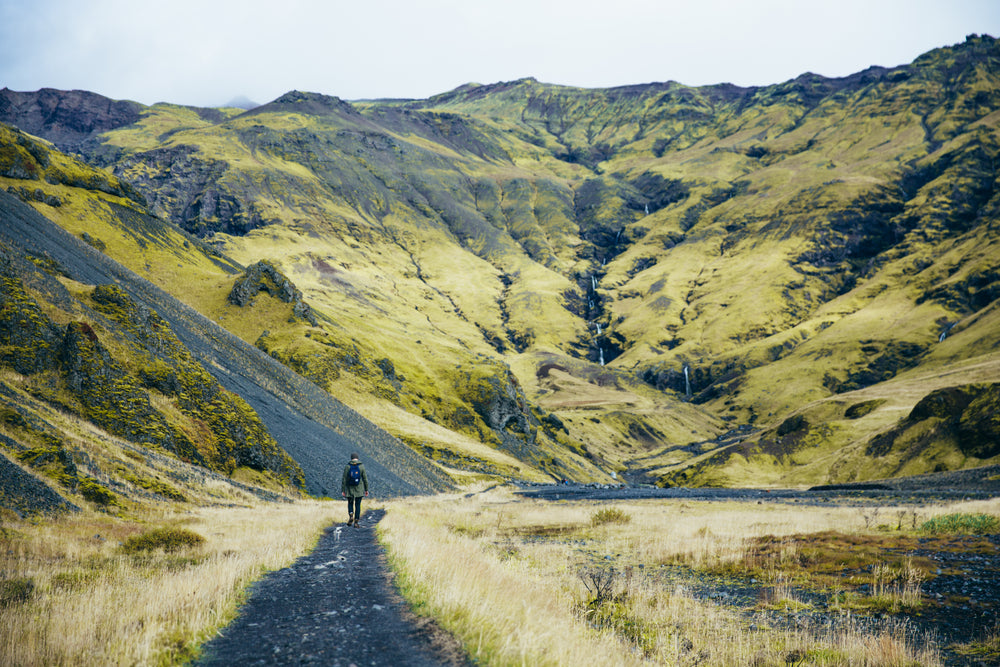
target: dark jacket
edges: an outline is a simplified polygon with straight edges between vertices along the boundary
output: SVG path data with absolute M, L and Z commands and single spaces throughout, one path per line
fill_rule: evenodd
M 360 464 L 361 482 L 356 485 L 350 484 L 349 476 L 350 474 L 350 464 L 345 466 L 342 477 L 342 488 L 341 486 L 342 495 L 349 497 L 361 497 L 368 494 L 369 488 L 369 483 L 364 465 L 356 460 L 351 461 Z

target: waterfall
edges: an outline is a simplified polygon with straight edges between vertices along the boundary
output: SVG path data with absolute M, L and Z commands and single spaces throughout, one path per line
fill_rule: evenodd
M 592 288 L 595 292 L 597 288 L 597 283 L 596 278 L 592 273 L 591 279 L 592 277 Z
M 691 397 L 691 389 L 689 373 L 689 367 L 686 363 L 683 368 L 684 375 L 685 379 L 685 390 L 686 396 L 689 400 Z
M 939 343 L 944 341 L 950 331 L 957 323 L 957 322 L 946 326 L 940 334 L 938 339 Z
M 602 334 L 602 329 L 600 323 L 595 323 L 596 325 L 596 329 L 598 337 L 599 336 Z
M 604 349 L 599 347 L 599 362 L 601 366 L 605 365 L 603 350 Z
M 647 203 L 645 206 L 645 215 L 649 215 L 649 208 Z

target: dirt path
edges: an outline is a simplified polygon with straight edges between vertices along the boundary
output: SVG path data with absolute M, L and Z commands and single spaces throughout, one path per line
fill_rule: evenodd
M 389 581 L 384 555 L 375 538 L 374 526 L 384 515 L 384 509 L 365 512 L 360 529 L 338 524 L 328 528 L 314 551 L 287 568 L 272 573 L 252 587 L 250 598 L 237 619 L 216 638 L 204 645 L 203 658 L 195 664 L 205 666 L 258 665 L 321 665 L 335 667 L 378 665 L 411 665 L 416 667 L 466 664 L 456 642 L 429 622 L 412 615 Z

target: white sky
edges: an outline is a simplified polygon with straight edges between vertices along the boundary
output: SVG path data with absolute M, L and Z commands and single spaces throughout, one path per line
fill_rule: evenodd
M 88 90 L 116 99 L 208 106 L 220 106 L 240 94 L 262 104 L 294 89 L 334 95 L 348 100 L 383 97 L 429 97 L 469 82 L 490 83 L 532 76 L 544 82 L 585 87 L 603 87 L 672 80 L 692 86 L 726 82 L 742 85 L 764 85 L 786 81 L 808 70 L 826 76 L 845 76 L 872 65 L 893 66 L 907 63 L 928 50 L 961 42 L 970 32 L 1000 37 L 1000 0 L 536 0 L 267 0 L 0 0 L 0 87 L 29 92 L 43 87 Z

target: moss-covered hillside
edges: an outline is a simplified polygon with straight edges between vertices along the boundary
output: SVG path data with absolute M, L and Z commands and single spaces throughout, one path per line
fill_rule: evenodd
M 98 220 L 46 199 L 59 196 L 59 182 L 34 186 L 16 143 L 0 169 L 10 187 L 68 230 L 100 239 L 105 251 L 352 406 L 426 455 L 465 472 L 607 480 L 613 471 L 668 484 L 781 484 L 834 482 L 995 463 L 997 451 L 966 442 L 969 432 L 988 440 L 996 424 L 982 416 L 1000 376 L 997 160 L 1000 149 L 1000 45 L 990 36 L 970 36 L 964 43 L 930 52 L 907 66 L 871 69 L 839 80 L 805 74 L 785 83 L 748 90 L 726 85 L 695 88 L 673 83 L 587 91 L 524 80 L 488 85 L 471 84 L 427 100 L 351 103 L 314 93 L 293 92 L 249 112 L 157 105 L 104 120 L 87 137 L 58 135 L 25 101 L 33 94 L 4 91 L 3 119 L 79 153 L 161 216 L 207 244 L 195 262 Z M 919 419 L 919 405 L 943 390 L 970 397 L 959 415 Z M 228 298 L 240 280 L 271 285 L 240 301 Z M 287 280 L 298 296 L 283 301 L 277 281 Z M 259 269 L 255 275 L 234 274 L 230 261 Z
M 36 469 L 68 493 L 88 494 L 88 489 L 105 488 L 98 477 L 82 474 L 76 461 L 89 462 L 88 447 L 73 442 L 88 440 L 66 415 L 140 447 L 232 477 L 244 468 L 260 480 L 296 493 L 305 486 L 301 467 L 279 446 L 254 412 L 239 396 L 227 391 L 197 363 L 157 313 L 137 304 L 115 285 L 86 286 L 68 280 L 38 257 L 21 258 L 9 247 L 0 244 L 0 359 L 5 371 L 0 384 L 0 450 L 4 456 Z M 184 497 L 162 478 L 139 478 L 124 469 L 110 479 L 138 486 L 175 501 Z M 108 490 L 104 505 L 113 502 L 115 494 Z M 109 473 L 99 466 L 86 465 L 95 472 Z

